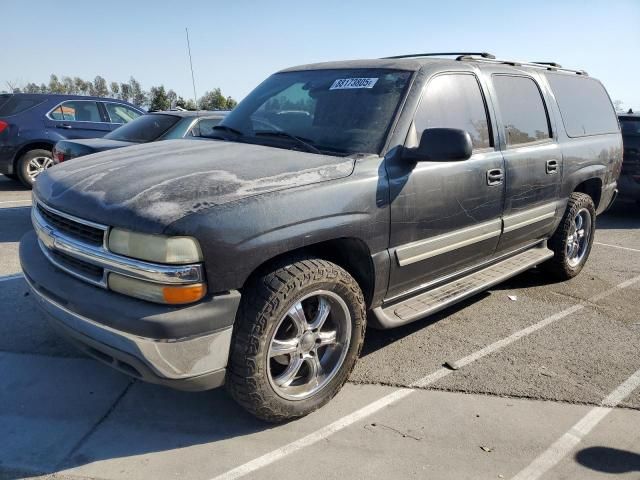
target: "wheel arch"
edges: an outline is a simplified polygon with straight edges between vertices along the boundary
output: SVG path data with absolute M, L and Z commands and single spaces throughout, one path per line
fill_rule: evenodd
M 359 285 L 363 293 L 367 307 L 371 306 L 374 295 L 376 275 L 374 262 L 368 245 L 361 239 L 353 237 L 340 237 L 297 248 L 289 251 L 280 253 L 264 261 L 250 273 L 243 283 L 241 290 L 256 276 L 263 274 L 285 264 L 290 263 L 302 258 L 315 257 L 332 262 L 344 269 L 354 278 Z
M 38 140 L 36 141 L 32 141 L 22 146 L 17 150 L 13 160 L 13 165 L 14 173 L 17 172 L 18 162 L 22 156 L 30 150 L 41 149 L 52 151 L 55 143 L 45 140 Z

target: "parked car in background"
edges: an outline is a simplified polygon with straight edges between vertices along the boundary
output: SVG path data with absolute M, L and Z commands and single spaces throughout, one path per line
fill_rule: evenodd
M 101 138 L 70 140 L 61 140 L 54 146 L 53 157 L 55 164 L 71 159 L 98 152 L 144 143 L 172 139 L 195 137 L 205 137 L 213 134 L 213 129 L 224 117 L 229 112 L 225 111 L 165 111 L 146 114 L 118 128 Z
M 632 200 L 640 203 L 640 114 L 631 111 L 625 114 L 619 114 L 619 118 L 622 132 L 624 149 L 622 171 L 619 180 L 619 195 L 621 199 Z
M 37 176 L 53 164 L 52 149 L 59 140 L 101 137 L 122 125 L 144 114 L 145 111 L 129 103 L 115 99 L 85 96 L 50 94 L 0 94 L 0 173 L 19 180 L 28 187 L 32 186 Z

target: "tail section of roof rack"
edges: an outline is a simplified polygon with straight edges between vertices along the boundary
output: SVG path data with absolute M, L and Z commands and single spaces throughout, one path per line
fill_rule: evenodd
M 415 58 L 421 57 L 440 56 L 477 56 L 482 58 L 491 59 L 495 59 L 496 57 L 490 53 L 484 52 L 443 52 L 441 53 L 424 53 L 401 55 L 396 56 L 382 57 L 385 59 L 392 59 Z
M 461 61 L 473 61 L 508 65 L 515 66 L 522 66 L 539 68 L 543 68 L 550 71 L 560 71 L 573 73 L 586 76 L 588 75 L 587 71 L 564 68 L 559 64 L 555 62 L 527 62 L 511 60 L 498 59 L 494 57 L 493 58 L 489 58 L 472 54 L 471 55 L 465 54 L 457 57 L 456 60 Z

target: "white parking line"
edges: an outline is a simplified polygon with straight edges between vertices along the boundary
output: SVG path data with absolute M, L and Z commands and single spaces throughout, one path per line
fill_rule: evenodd
M 14 274 L 0 277 L 0 282 L 8 281 L 24 277 L 22 273 L 18 273 L 20 274 Z
M 638 370 L 603 400 L 600 406 L 593 408 L 568 431 L 532 462 L 515 476 L 512 480 L 534 480 L 538 479 L 555 466 L 573 450 L 581 441 L 587 435 L 625 398 L 633 391 L 640 386 L 640 370 Z
M 594 244 L 613 248 L 636 252 L 640 253 L 640 249 L 635 249 L 633 248 L 616 245 L 609 244 L 598 242 L 593 242 Z
M 4 201 L 0 201 L 0 205 L 5 204 L 23 203 L 27 204 L 31 204 L 31 200 L 29 199 L 25 199 L 27 200 L 22 200 Z
M 406 397 L 416 390 L 406 389 L 397 390 L 326 426 L 302 438 L 292 442 L 213 478 L 212 480 L 230 480 L 240 478 L 271 464 L 295 452 L 313 444 L 341 430 L 399 400 Z M 495 342 L 455 362 L 460 367 L 467 365 L 501 349 L 510 344 L 584 308 L 586 304 L 595 302 L 611 294 L 616 290 L 626 288 L 640 281 L 640 275 L 606 290 L 584 302 L 573 306 L 546 318 L 501 340 Z M 441 368 L 412 383 L 409 387 L 416 388 L 423 388 L 453 373 L 453 369 Z

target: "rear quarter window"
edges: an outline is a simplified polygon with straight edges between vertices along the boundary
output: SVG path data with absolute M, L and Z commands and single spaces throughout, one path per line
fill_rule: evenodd
M 0 99 L 0 116 L 12 116 L 21 113 L 42 103 L 47 99 L 40 98 L 33 98 L 17 96 L 12 96 L 6 100 L 7 101 Z
M 545 73 L 559 107 L 562 119 L 568 137 L 578 137 L 614 133 L 618 133 L 618 123 L 613 106 L 606 91 L 600 82 L 594 79 L 582 76 L 550 73 Z

